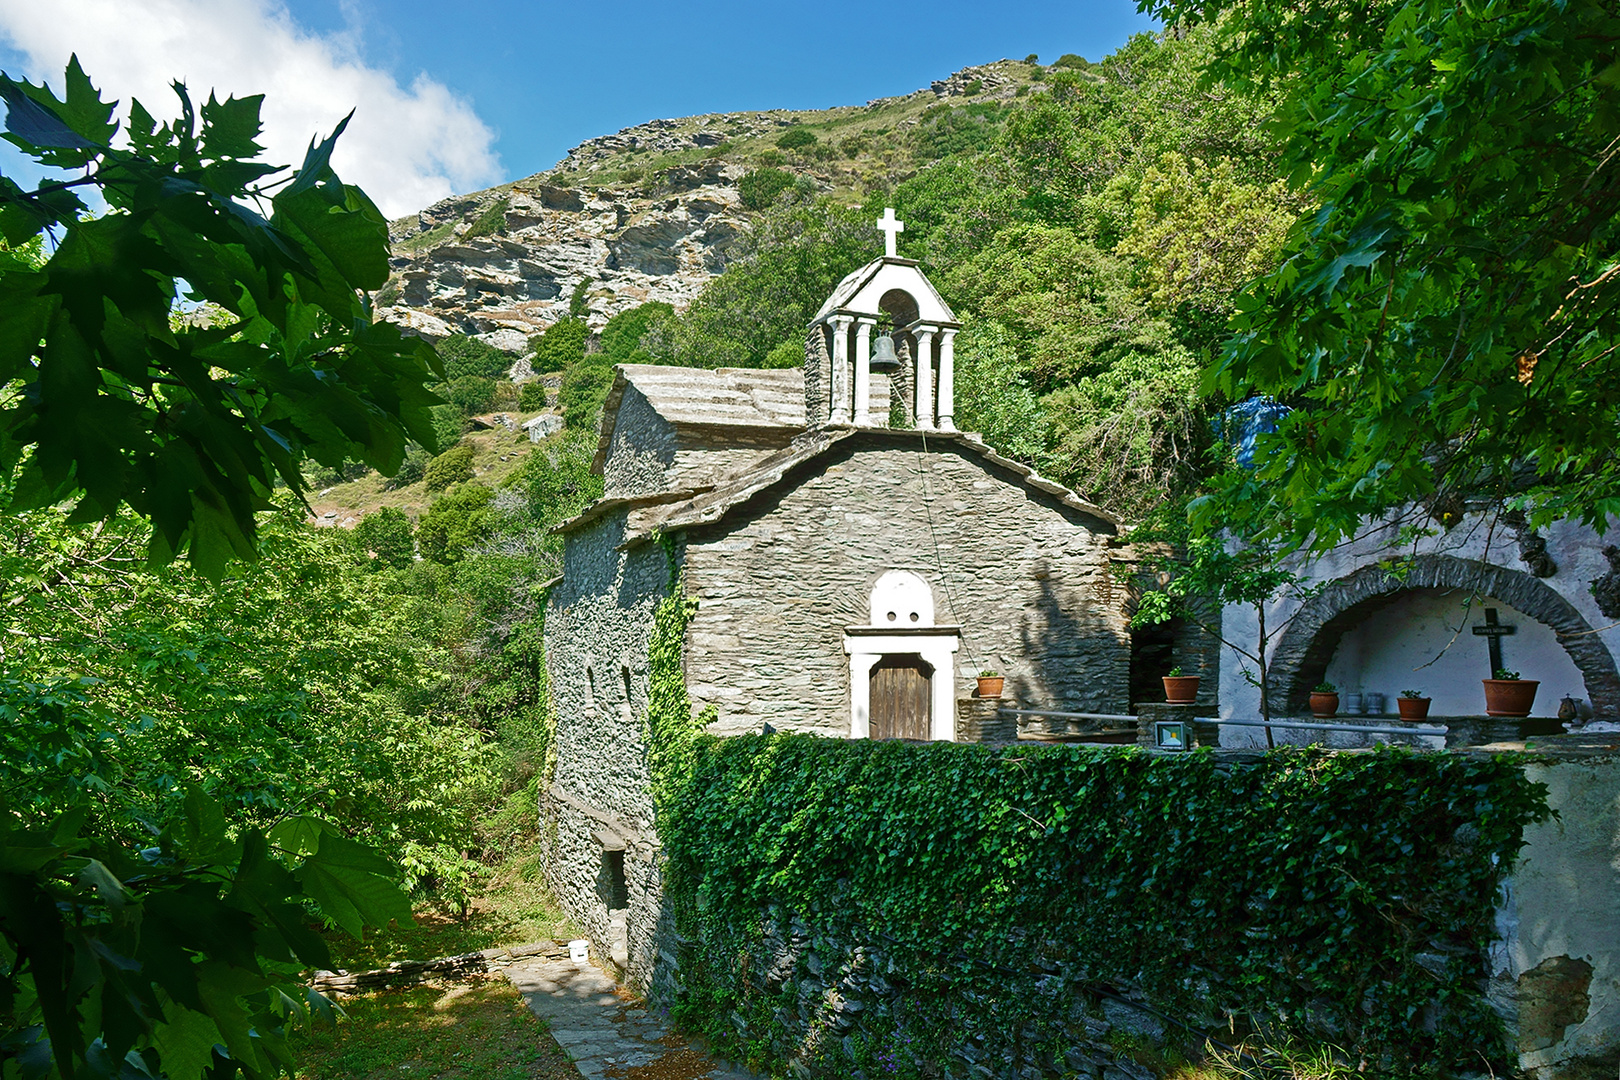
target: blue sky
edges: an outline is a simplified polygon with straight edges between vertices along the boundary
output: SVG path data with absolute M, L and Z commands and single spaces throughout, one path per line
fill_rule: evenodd
M 369 57 L 404 77 L 423 69 L 473 100 L 479 114 L 499 132 L 498 150 L 513 177 L 546 169 L 581 140 L 656 117 L 764 108 L 822 108 L 910 92 L 967 65 L 1037 52 L 1048 62 L 1069 51 L 1097 59 L 1153 24 L 1128 0 L 1038 4 L 857 2 L 770 4 L 732 2 L 691 5 L 634 2 L 569 4 L 465 3 L 447 20 L 442 3 L 363 0 L 343 5 L 301 0 L 290 7 L 309 26 L 338 31 L 349 17 L 364 27 Z
M 1068 51 L 1096 60 L 1152 24 L 1127 0 L 1034 4 L 851 2 L 785 5 L 728 2 L 675 5 L 626 0 L 608 4 L 347 0 L 0 0 L 0 68 L 37 79 L 60 72 L 69 52 L 78 50 L 92 76 L 114 96 L 136 95 L 160 117 L 172 100 L 163 86 L 178 74 L 195 90 L 215 85 L 240 94 L 264 92 L 272 153 L 289 161 L 317 130 L 326 130 L 351 106 L 361 110 L 340 147 L 339 170 L 363 183 L 391 213 L 419 208 L 436 198 L 545 170 L 581 140 L 656 117 L 764 108 L 819 108 L 909 92 L 970 64 L 1037 53 L 1047 62 Z M 4 156 L 0 170 L 16 173 L 16 157 Z

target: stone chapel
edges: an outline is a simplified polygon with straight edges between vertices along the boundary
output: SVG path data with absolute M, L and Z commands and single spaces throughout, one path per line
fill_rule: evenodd
M 1120 523 L 1084 497 L 999 454 L 976 435 L 956 430 L 954 399 L 955 316 L 913 260 L 897 257 L 895 235 L 902 227 L 889 210 L 883 220 L 887 253 L 844 277 L 807 329 L 803 370 L 701 369 L 620 365 L 604 408 L 595 463 L 605 482 L 604 497 L 558 530 L 566 537 L 563 573 L 550 593 L 545 632 L 548 675 L 558 724 L 555 781 L 542 798 L 549 882 L 568 911 L 637 984 L 646 987 L 657 966 L 657 923 L 661 905 L 644 746 L 649 644 L 657 604 L 676 587 L 698 602 L 683 649 L 687 684 L 695 709 L 714 708 L 713 733 L 805 732 L 840 738 L 973 739 L 985 737 L 984 710 L 971 696 L 980 670 L 998 671 L 1020 707 L 1119 714 L 1128 708 L 1131 654 L 1125 593 L 1113 573 L 1110 552 L 1120 544 Z

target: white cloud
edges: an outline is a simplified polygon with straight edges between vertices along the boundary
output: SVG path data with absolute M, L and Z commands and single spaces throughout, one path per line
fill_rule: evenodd
M 390 218 L 411 213 L 451 194 L 476 189 L 499 180 L 499 161 L 492 147 L 494 134 L 478 117 L 469 103 L 423 73 L 404 89 L 390 73 L 366 65 L 358 55 L 352 31 L 322 36 L 305 31 L 277 0 L 0 0 L 0 31 L 27 60 L 29 77 L 58 87 L 69 56 L 74 52 L 105 98 L 138 98 L 160 122 L 178 114 L 178 102 L 168 84 L 183 79 L 195 103 L 205 101 L 211 89 L 221 97 L 264 93 L 264 143 L 269 160 L 297 165 L 312 136 L 325 137 L 352 107 L 357 113 L 338 143 L 332 164 L 344 179 L 361 185 Z

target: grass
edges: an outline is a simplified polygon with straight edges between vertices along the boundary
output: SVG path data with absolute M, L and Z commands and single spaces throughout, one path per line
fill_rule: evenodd
M 423 905 L 416 910 L 414 923 L 373 932 L 362 942 L 334 932 L 327 941 L 337 967 L 352 971 L 372 970 L 400 960 L 426 960 L 548 939 L 568 939 L 580 936 L 578 928 L 569 920 L 539 878 L 538 857 L 532 855 L 495 868 L 489 881 L 464 918 L 457 918 Z
M 346 1015 L 331 1023 L 318 1022 L 295 1038 L 298 1077 L 305 1080 L 348 1078 L 403 1080 L 579 1080 L 579 1072 L 503 976 L 495 975 L 456 980 L 433 980 L 420 985 L 339 999 Z M 580 936 L 541 881 L 538 855 L 529 855 L 496 867 L 465 918 L 455 918 L 424 905 L 417 910 L 415 922 L 370 934 L 363 943 L 334 932 L 327 937 L 336 967 L 354 971 L 375 969 L 397 960 L 425 960 L 498 946 Z
M 412 1080 L 431 1077 L 437 1080 L 579 1080 L 579 1071 L 504 977 L 494 976 L 383 992 L 344 1000 L 345 1015 L 332 1023 L 320 1023 L 294 1037 L 299 1080 Z
M 1233 1052 L 1210 1048 L 1210 1056 L 1197 1064 L 1183 1064 L 1163 1072 L 1164 1080 L 1350 1080 L 1364 1075 L 1339 1048 L 1327 1045 L 1312 1045 L 1285 1040 L 1273 1046 L 1251 1038 L 1240 1043 Z
M 427 491 L 423 481 L 392 490 L 384 490 L 385 478 L 373 471 L 355 480 L 320 489 L 310 500 L 318 519 L 328 512 L 336 513 L 333 522 L 341 523 L 351 518 L 355 519 L 385 506 L 399 508 L 414 519 L 419 519 L 435 496 Z M 503 429 L 472 431 L 463 440 L 475 448 L 473 465 L 476 482 L 498 491 L 509 477 L 515 474 L 534 447 L 521 427 L 513 433 Z M 508 411 L 517 424 L 538 414 Z

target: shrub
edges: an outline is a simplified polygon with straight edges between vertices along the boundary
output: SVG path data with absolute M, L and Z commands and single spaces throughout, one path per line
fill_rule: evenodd
M 839 143 L 839 148 L 847 158 L 855 158 L 869 148 L 869 141 L 862 135 L 853 135 L 845 138 Z
M 651 301 L 613 316 L 604 327 L 600 336 L 601 353 L 615 363 L 649 363 L 653 361 L 643 346 L 643 338 L 654 324 L 673 316 L 675 309 L 668 303 Z
M 462 443 L 432 459 L 425 471 L 424 479 L 428 491 L 441 491 L 453 484 L 472 479 L 474 475 L 472 465 L 474 451 L 471 445 Z
M 445 396 L 464 414 L 469 415 L 488 411 L 493 405 L 496 393 L 496 385 L 493 380 L 476 376 L 464 376 L 454 380 L 448 385 Z
M 418 539 L 424 559 L 446 565 L 458 562 L 475 546 L 490 535 L 497 520 L 492 507 L 494 492 L 480 484 L 468 484 L 458 490 L 445 494 L 435 501 L 423 517 L 418 529 Z
M 565 425 L 570 428 L 579 429 L 594 427 L 614 377 L 611 362 L 601 354 L 595 354 L 575 362 L 564 374 L 558 396 L 558 403 L 563 412 Z
M 404 511 L 391 507 L 385 507 L 363 517 L 353 531 L 353 540 L 364 564 L 373 571 L 388 568 L 403 570 L 409 568 L 414 561 L 415 547 L 412 523 Z
M 394 490 L 411 484 L 423 478 L 431 456 L 426 450 L 419 446 L 413 446 L 406 454 L 398 470 L 383 483 L 384 490 Z
M 1025 63 L 1032 64 L 1037 64 L 1039 60 L 1038 54 L 1032 53 L 1025 57 Z
M 589 312 L 589 290 L 593 280 L 589 278 L 582 278 L 577 284 L 570 296 L 569 313 L 570 318 L 577 319 L 583 319 Z
M 509 201 L 507 197 L 502 196 L 489 205 L 474 221 L 461 238 L 465 240 L 504 233 L 506 228 L 505 212 Z
M 758 161 L 761 167 L 770 168 L 780 167 L 785 161 L 784 155 L 775 150 L 769 150 L 761 153 L 758 157 Z
M 454 446 L 466 431 L 468 427 L 467 415 L 453 403 L 433 407 L 430 412 L 434 430 L 435 448 L 446 448 Z M 446 396 L 446 387 L 441 386 L 437 389 L 441 396 Z
M 481 340 L 462 334 L 453 334 L 434 347 L 445 367 L 446 380 L 453 380 L 467 376 L 475 376 L 492 379 L 502 377 L 511 365 L 513 357 Z
M 818 142 L 817 136 L 807 128 L 799 126 L 789 128 L 775 140 L 777 146 L 786 150 L 799 149 L 813 145 Z
M 532 364 L 534 371 L 544 373 L 561 372 L 584 357 L 588 327 L 582 318 L 570 317 L 559 321 L 529 340 L 533 355 Z
M 1084 71 L 1092 66 L 1091 62 L 1082 56 L 1075 54 L 1063 54 L 1053 63 L 1051 67 Z
M 979 79 L 973 79 L 964 86 L 964 94 L 967 96 L 975 96 L 981 93 L 983 89 L 983 82 Z
M 519 397 L 518 408 L 522 411 L 537 411 L 545 408 L 547 401 L 547 392 L 545 386 L 538 381 L 529 381 L 522 384 L 519 388 Z
M 775 168 L 763 168 L 750 171 L 738 183 L 739 196 L 744 207 L 750 210 L 761 210 L 771 205 L 781 193 L 793 187 L 795 183 L 795 177 L 786 171 Z

